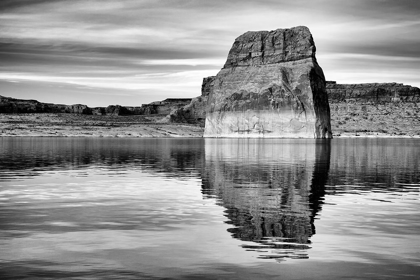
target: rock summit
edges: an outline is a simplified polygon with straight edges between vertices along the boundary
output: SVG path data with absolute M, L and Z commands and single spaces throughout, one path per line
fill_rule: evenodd
M 247 32 L 236 39 L 228 55 L 226 63 L 214 79 L 208 97 L 204 137 L 252 137 L 317 138 L 331 138 L 330 112 L 326 90 L 324 74 L 315 57 L 316 48 L 311 33 L 307 27 L 301 26 L 293 28 L 269 31 Z

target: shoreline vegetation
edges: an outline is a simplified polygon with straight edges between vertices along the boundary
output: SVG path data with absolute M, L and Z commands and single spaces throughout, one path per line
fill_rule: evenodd
M 56 113 L 23 113 L 21 114 L 0 114 L 0 137 L 97 137 L 120 138 L 137 138 L 194 137 L 196 138 L 203 137 L 204 128 L 198 125 L 181 123 L 165 123 L 160 121 L 166 116 L 161 115 L 101 116 L 76 114 Z M 384 132 L 383 129 L 371 127 L 370 130 L 364 129 L 358 129 L 353 126 L 350 128 L 333 129 L 333 138 L 340 138 L 352 137 L 357 138 L 382 138 L 386 137 L 399 138 L 420 138 L 420 135 L 411 129 L 388 132 Z

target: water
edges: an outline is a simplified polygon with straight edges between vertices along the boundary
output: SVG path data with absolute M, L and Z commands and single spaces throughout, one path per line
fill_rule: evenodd
M 331 141 L 267 139 L 126 139 L 21 138 L 0 138 L 0 279 L 343 279 L 418 279 L 420 275 L 420 139 L 335 139 Z

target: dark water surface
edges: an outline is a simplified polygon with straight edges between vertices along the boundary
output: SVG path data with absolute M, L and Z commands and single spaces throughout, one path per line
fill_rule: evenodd
M 330 141 L 265 139 L 103 139 L 44 138 L 0 138 L 0 279 L 344 279 L 420 279 L 420 139 L 334 139 Z

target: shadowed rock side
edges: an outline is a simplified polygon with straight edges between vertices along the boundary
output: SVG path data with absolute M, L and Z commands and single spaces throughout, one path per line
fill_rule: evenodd
M 236 39 L 230 51 L 224 67 L 216 76 L 209 94 L 206 114 L 205 137 L 250 137 L 331 138 L 330 115 L 327 95 L 325 91 L 325 80 L 323 72 L 317 63 L 315 56 L 315 45 L 309 29 L 301 26 L 289 29 L 279 29 L 272 31 L 247 32 Z
M 361 133 L 369 135 L 384 135 L 413 136 L 420 135 L 420 89 L 399 83 L 376 83 L 354 84 L 338 84 L 335 82 L 327 82 L 326 87 L 329 99 L 331 110 L 331 123 L 335 135 L 347 134 L 349 133 L 359 135 Z
M 191 103 L 183 107 L 173 110 L 162 122 L 183 123 L 198 124 L 201 126 L 205 126 L 206 110 L 208 97 L 212 89 L 214 84 L 215 76 L 211 76 L 203 79 L 201 91 L 201 96 L 195 98 L 191 100 Z
M 208 196 L 217 196 L 220 205 L 226 208 L 225 215 L 228 219 L 227 223 L 234 225 L 229 230 L 233 237 L 245 241 L 251 241 L 257 243 L 247 243 L 242 246 L 249 250 L 257 250 L 260 254 L 260 258 L 307 258 L 307 249 L 309 249 L 310 237 L 315 234 L 314 219 L 322 205 L 325 192 L 325 185 L 328 179 L 330 156 L 330 140 L 306 140 L 310 141 L 321 141 L 316 143 L 303 141 L 299 143 L 287 142 L 260 142 L 256 139 L 246 143 L 243 139 L 234 140 L 230 139 L 224 139 L 225 143 L 219 140 L 206 138 L 205 143 L 205 161 L 203 175 L 203 193 Z

